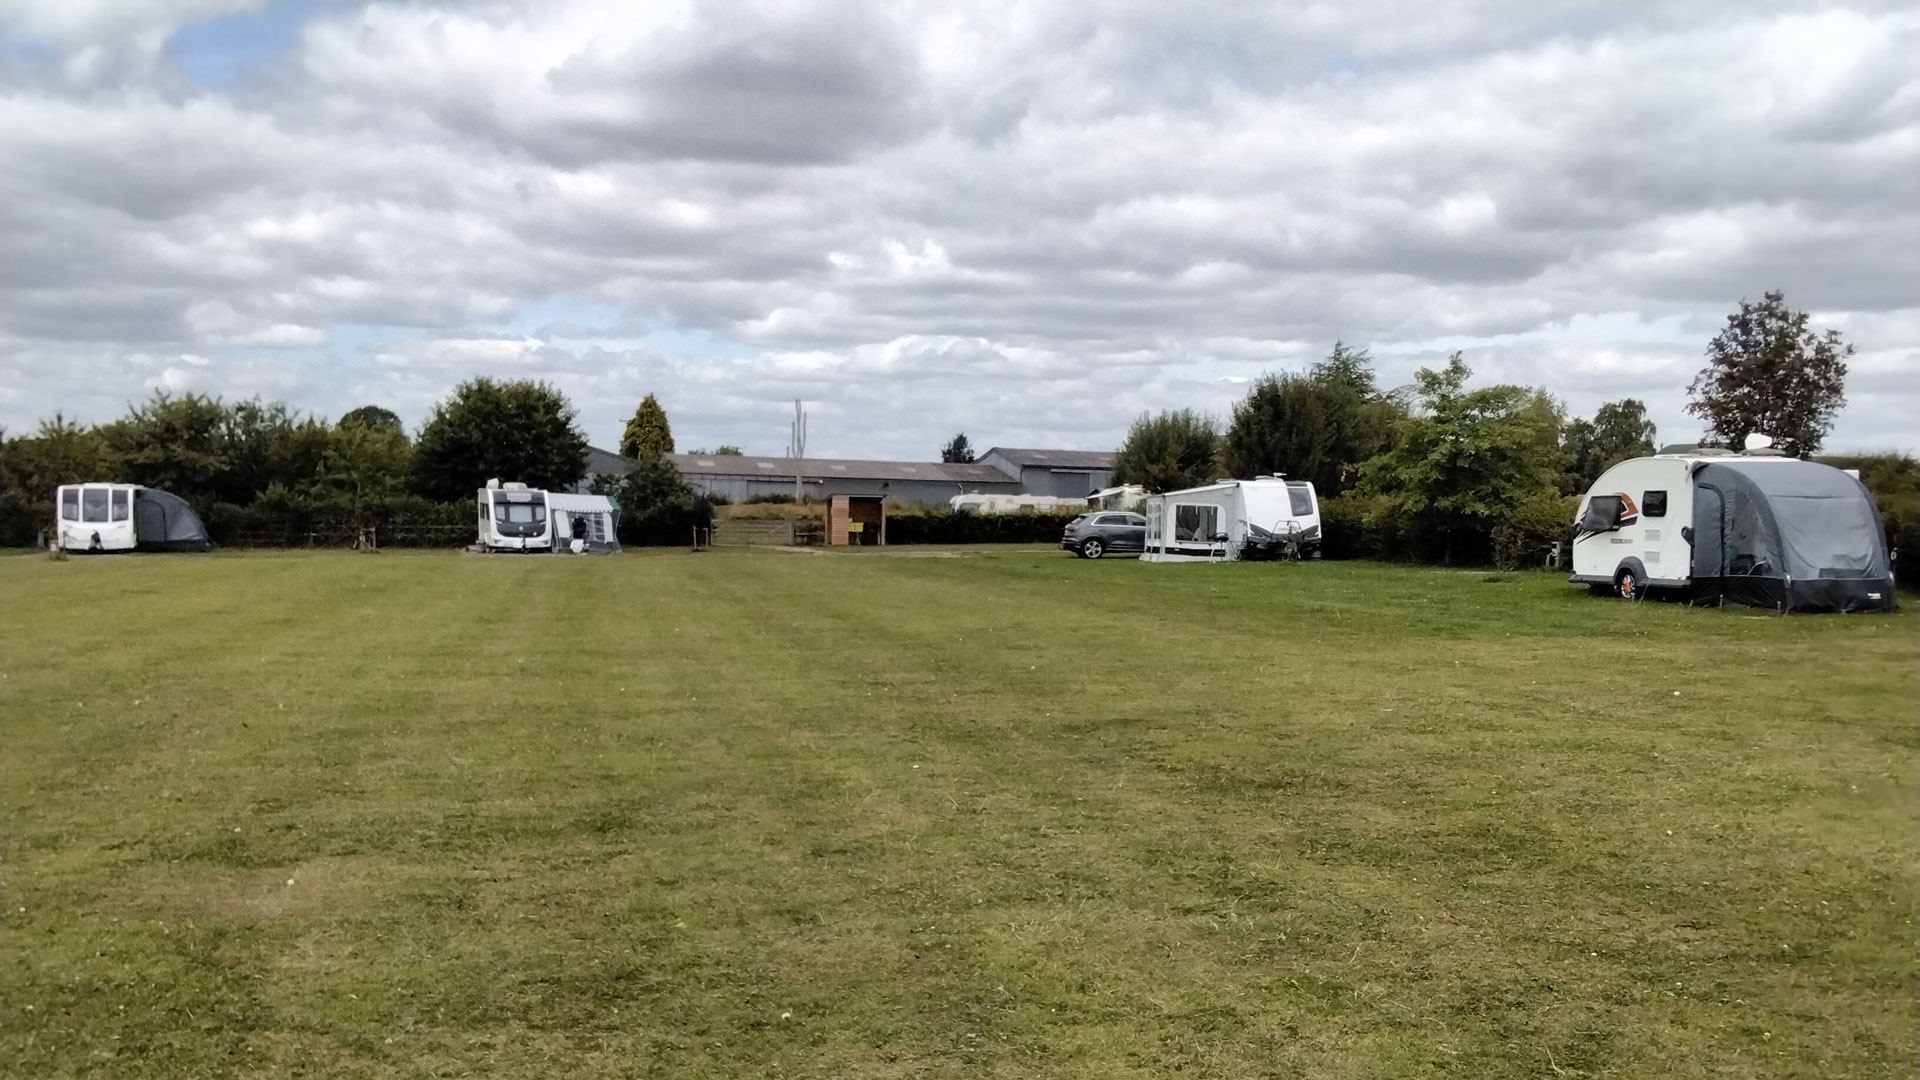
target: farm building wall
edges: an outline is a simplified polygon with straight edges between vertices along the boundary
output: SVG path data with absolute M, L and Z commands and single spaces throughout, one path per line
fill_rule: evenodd
M 864 478 L 851 476 L 837 478 L 807 477 L 803 484 L 804 496 L 810 499 L 825 499 L 837 494 L 877 496 L 914 504 L 945 505 L 954 495 L 975 492 L 1019 493 L 1019 483 L 1010 480 L 994 483 L 962 484 L 950 481 Z M 682 474 L 696 490 L 705 494 L 721 496 L 733 502 L 742 502 L 753 496 L 791 496 L 794 492 L 794 479 L 791 472 L 784 477 L 695 474 Z
M 828 459 L 794 459 L 746 455 L 670 455 L 678 472 L 698 491 L 738 503 L 757 496 L 794 495 L 794 468 L 803 472 L 802 494 L 809 499 L 825 499 L 837 494 L 885 497 L 912 504 L 945 505 L 955 494 L 1021 494 L 1081 498 L 1109 483 L 1111 454 L 1076 451 L 992 449 L 976 463 L 964 464 Z M 590 449 L 589 474 L 626 472 L 633 466 L 631 460 L 599 449 Z

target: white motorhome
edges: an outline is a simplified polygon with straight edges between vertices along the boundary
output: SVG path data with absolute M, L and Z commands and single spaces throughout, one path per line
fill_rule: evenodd
M 1885 536 L 1874 501 L 1857 477 L 1826 465 L 1778 455 L 1764 436 L 1754 436 L 1743 453 L 1705 448 L 1632 459 L 1607 469 L 1580 500 L 1574 522 L 1571 581 L 1632 600 L 1649 589 L 1683 590 L 1693 603 L 1736 604 L 1780 610 L 1881 610 L 1895 608 L 1896 600 Z
M 1144 562 L 1247 560 L 1276 558 L 1293 551 L 1303 557 L 1318 557 L 1322 534 L 1317 494 L 1310 482 L 1288 480 L 1276 475 L 1244 480 L 1226 480 L 1211 485 L 1147 496 Z
M 83 483 L 56 487 L 56 525 L 49 546 L 70 552 L 108 553 L 135 551 L 206 551 L 211 545 L 204 525 L 189 504 L 171 493 L 134 484 L 114 483 Z
M 486 551 L 550 552 L 553 548 L 553 530 L 549 512 L 547 491 L 529 488 L 525 483 L 492 481 L 477 493 L 479 548 Z
M 995 493 L 969 493 L 954 496 L 948 501 L 952 510 L 986 514 L 1015 513 L 1023 511 L 1054 513 L 1064 510 L 1084 510 L 1087 506 L 1087 499 L 1081 498 Z

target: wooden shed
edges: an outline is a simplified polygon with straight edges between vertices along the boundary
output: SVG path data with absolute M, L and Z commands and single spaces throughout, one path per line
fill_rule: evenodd
M 832 545 L 875 546 L 885 544 L 885 518 L 883 497 L 877 496 L 835 494 L 829 500 L 825 525 L 826 543 Z

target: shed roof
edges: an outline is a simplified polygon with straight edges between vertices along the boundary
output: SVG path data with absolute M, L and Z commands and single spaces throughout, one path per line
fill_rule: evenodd
M 982 458 L 997 455 L 1015 466 L 1075 469 L 1111 469 L 1114 453 L 1106 451 L 1090 451 L 993 447 L 982 454 Z
M 588 478 L 601 474 L 624 475 L 632 470 L 636 462 L 620 454 L 589 446 L 587 472 Z

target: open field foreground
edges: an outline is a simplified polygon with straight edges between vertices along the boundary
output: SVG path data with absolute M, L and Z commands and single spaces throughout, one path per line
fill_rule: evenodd
M 746 1076 L 1885 1077 L 1915 1062 L 1916 623 L 1911 615 L 1789 618 L 1592 599 L 1555 577 L 1348 564 L 1147 566 L 1025 550 L 956 554 L 896 550 L 837 554 L 656 552 L 592 559 L 321 553 L 0 560 L 1 1072 L 8 1076 Z

